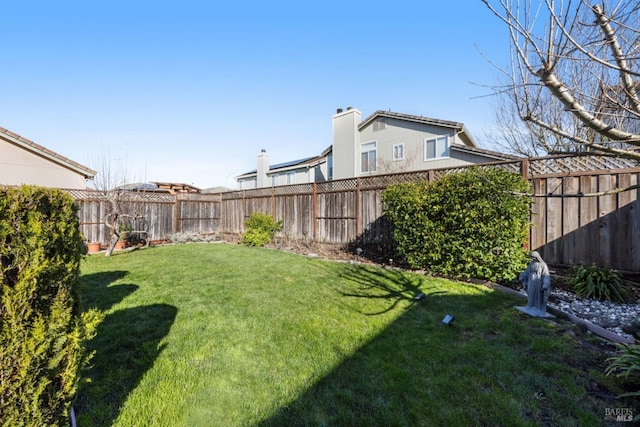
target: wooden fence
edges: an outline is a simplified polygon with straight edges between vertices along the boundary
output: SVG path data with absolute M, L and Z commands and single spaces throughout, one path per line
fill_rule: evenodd
M 244 221 L 254 212 L 268 213 L 284 224 L 283 234 L 289 238 L 341 244 L 356 241 L 366 244 L 389 239 L 389 228 L 382 216 L 382 192 L 390 185 L 403 182 L 431 181 L 461 168 L 381 175 L 311 184 L 304 184 L 200 195 L 186 194 L 132 193 L 122 195 L 123 205 L 130 214 L 136 213 L 144 218 L 135 228 L 145 229 L 152 240 L 166 239 L 178 233 L 194 234 L 241 233 L 244 229 Z M 540 251 L 550 265 L 573 265 L 593 262 L 625 271 L 640 272 L 640 190 L 636 189 L 612 194 L 592 195 L 638 184 L 640 170 L 635 163 L 622 160 L 593 157 L 548 157 L 544 158 L 487 164 L 481 167 L 500 167 L 521 174 L 531 181 L 535 192 L 532 213 L 533 225 L 528 243 L 531 249 Z M 107 242 L 109 230 L 100 222 L 109 211 L 109 203 L 100 193 L 71 191 L 79 203 L 82 230 L 87 240 Z

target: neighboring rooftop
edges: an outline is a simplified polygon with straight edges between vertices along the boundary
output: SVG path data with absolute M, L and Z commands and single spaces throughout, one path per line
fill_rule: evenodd
M 26 150 L 31 152 L 37 155 L 48 159 L 62 166 L 73 170 L 85 176 L 85 179 L 93 179 L 97 172 L 53 151 L 46 148 L 32 141 L 2 127 L 0 127 L 0 137 L 20 146 Z

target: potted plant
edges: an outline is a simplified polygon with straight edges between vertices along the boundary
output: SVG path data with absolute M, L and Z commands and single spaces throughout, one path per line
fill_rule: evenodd
M 130 224 L 124 223 L 122 223 L 119 228 L 119 239 L 116 245 L 116 249 L 124 249 L 126 246 L 127 239 L 128 239 L 132 229 Z
M 90 253 L 95 253 L 100 251 L 100 243 L 98 242 L 87 242 L 87 251 Z

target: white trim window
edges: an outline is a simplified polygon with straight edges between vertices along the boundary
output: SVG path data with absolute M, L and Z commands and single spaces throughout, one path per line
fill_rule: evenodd
M 377 158 L 377 144 L 375 140 L 371 142 L 361 144 L 361 173 L 369 173 L 376 172 Z
M 296 178 L 296 172 L 294 171 L 292 172 L 287 172 L 286 175 L 287 180 L 287 184 L 295 184 Z
M 272 186 L 277 186 L 279 183 L 279 174 L 274 174 L 271 176 L 272 180 Z
M 393 161 L 404 160 L 405 156 L 404 155 L 404 145 L 405 144 L 402 143 L 398 144 L 394 144 L 393 147 L 393 158 L 392 156 Z
M 449 151 L 448 138 L 447 136 L 437 137 L 438 138 L 425 139 L 425 160 L 430 160 L 449 156 Z

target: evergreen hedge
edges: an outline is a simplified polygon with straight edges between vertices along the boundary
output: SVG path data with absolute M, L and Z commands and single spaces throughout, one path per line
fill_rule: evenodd
M 451 173 L 432 183 L 413 183 L 390 186 L 383 192 L 384 214 L 393 225 L 393 236 L 397 252 L 412 268 L 425 269 L 434 274 L 464 278 L 480 278 L 495 281 L 511 281 L 526 267 L 527 255 L 523 247 L 530 228 L 530 197 L 520 195 L 531 192 L 529 183 L 519 175 L 497 168 L 487 168 L 473 167 L 460 172 Z
M 86 252 L 73 199 L 63 191 L 30 186 L 0 190 L 0 266 L 1 270 L 0 317 L 0 423 L 4 426 L 24 426 L 69 425 L 69 411 L 77 389 L 80 368 L 87 359 L 85 352 L 85 342 L 92 337 L 99 318 L 99 313 L 93 309 L 82 315 L 78 295 L 78 283 L 80 262 Z

